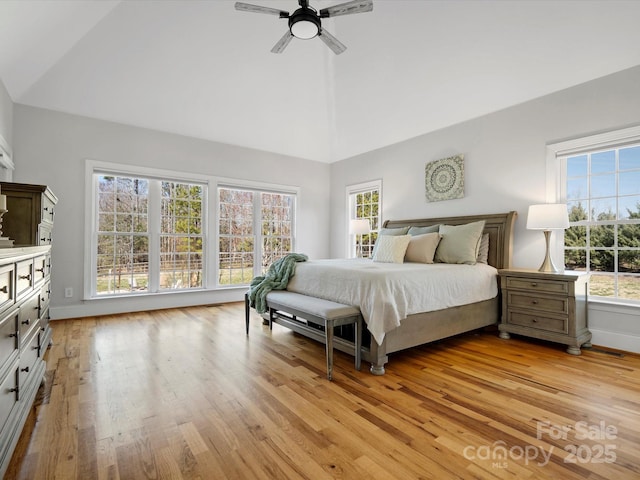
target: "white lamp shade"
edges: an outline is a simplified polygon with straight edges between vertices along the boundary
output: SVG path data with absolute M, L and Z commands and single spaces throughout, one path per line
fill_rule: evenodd
M 350 222 L 349 230 L 351 234 L 362 235 L 370 233 L 370 224 L 368 219 L 351 219 Z
M 534 230 L 559 230 L 569 228 L 569 223 L 567 209 L 567 204 L 541 204 L 539 205 L 532 205 L 529 207 L 526 228 Z

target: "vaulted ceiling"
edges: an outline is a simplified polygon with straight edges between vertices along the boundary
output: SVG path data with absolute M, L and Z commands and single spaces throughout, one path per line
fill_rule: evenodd
M 374 0 L 374 12 L 324 19 L 323 26 L 349 48 L 337 57 L 318 39 L 293 41 L 281 55 L 269 51 L 286 30 L 286 21 L 275 16 L 235 11 L 233 1 L 161 0 L 9 1 L 0 1 L 0 76 L 13 102 L 330 163 L 388 145 L 640 64 L 640 1 L 594 1 Z M 246 1 L 292 12 L 297 6 L 297 0 Z M 345 1 L 311 0 L 310 4 L 318 9 Z

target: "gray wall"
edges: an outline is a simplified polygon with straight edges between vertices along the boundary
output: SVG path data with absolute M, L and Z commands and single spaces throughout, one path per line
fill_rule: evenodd
M 297 250 L 313 257 L 327 257 L 329 252 L 329 210 L 329 165 L 265 152 L 70 115 L 16 104 L 14 110 L 14 181 L 49 185 L 59 199 L 54 230 L 51 313 L 53 318 L 59 318 L 184 305 L 222 302 L 241 299 L 245 290 L 231 289 L 202 293 L 183 293 L 153 298 L 82 300 L 85 203 L 85 163 L 87 159 L 256 181 L 299 187 L 297 237 Z M 75 294 L 72 299 L 64 298 L 64 287 L 72 287 Z
M 383 200 L 382 219 L 404 219 L 497 212 L 516 210 L 519 215 L 516 225 L 514 253 L 514 266 L 537 268 L 541 264 L 545 249 L 543 235 L 538 231 L 529 231 L 525 228 L 528 205 L 546 202 L 546 145 L 557 141 L 640 124 L 640 66 L 507 109 L 333 164 L 331 170 L 331 255 L 337 257 L 346 256 L 346 186 L 374 179 L 382 179 Z M 426 202 L 424 194 L 424 171 L 425 163 L 458 153 L 465 154 L 465 195 L 463 199 L 431 203 Z M 592 330 L 602 329 L 610 336 L 617 333 L 638 335 L 634 338 L 636 351 L 640 351 L 640 321 L 631 322 L 609 322 L 609 309 L 592 309 L 591 322 Z M 623 315 L 632 315 L 640 320 L 639 308 L 624 310 Z M 630 323 L 637 325 L 629 331 Z M 480 96 L 483 92 L 469 92 Z M 594 342 L 604 339 L 596 336 Z

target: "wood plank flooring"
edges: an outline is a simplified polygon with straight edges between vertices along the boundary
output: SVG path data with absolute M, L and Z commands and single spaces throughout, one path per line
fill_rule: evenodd
M 52 322 L 54 343 L 46 355 L 50 390 L 26 427 L 7 473 L 6 479 L 309 479 L 545 479 L 640 479 L 640 356 L 593 349 L 578 357 L 565 354 L 563 346 L 517 338 L 500 340 L 495 331 L 469 334 L 391 355 L 385 377 L 371 376 L 366 363 L 360 372 L 354 370 L 352 358 L 336 351 L 333 383 L 326 380 L 324 346 L 275 325 L 271 333 L 254 314 L 249 337 L 245 337 L 243 304 L 235 303 Z

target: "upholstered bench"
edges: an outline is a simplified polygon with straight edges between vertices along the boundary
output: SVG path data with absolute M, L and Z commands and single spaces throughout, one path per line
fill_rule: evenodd
M 359 308 L 283 290 L 275 290 L 268 293 L 266 298 L 269 314 L 268 321 L 271 330 L 273 322 L 292 328 L 298 317 L 316 325 L 324 326 L 324 342 L 326 346 L 327 372 L 328 379 L 332 380 L 333 362 L 333 345 L 334 327 L 343 325 L 356 324 L 354 353 L 356 370 L 360 370 L 361 362 L 362 327 L 362 317 Z M 248 336 L 250 311 L 249 301 L 247 293 L 245 300 L 246 332 Z M 291 315 L 292 319 L 282 316 L 280 312 Z

